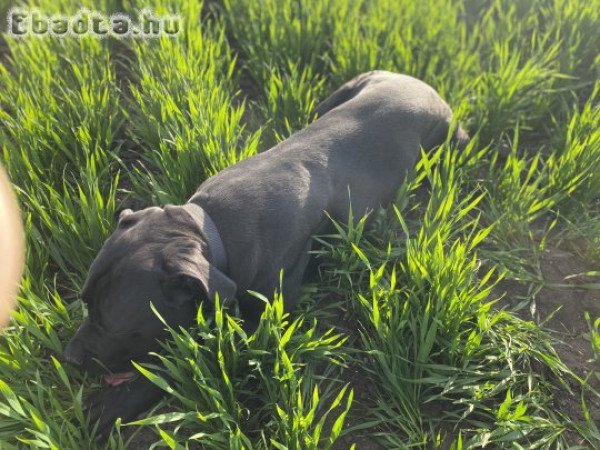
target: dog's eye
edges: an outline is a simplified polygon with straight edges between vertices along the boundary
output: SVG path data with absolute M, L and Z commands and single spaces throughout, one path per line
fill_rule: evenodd
M 91 323 L 92 323 L 98 328 L 104 332 L 106 332 L 106 328 L 101 315 L 98 308 L 91 306 L 92 307 L 88 307 L 88 316 Z
M 83 302 L 88 306 L 92 304 L 94 297 L 98 295 L 98 293 L 104 292 L 105 288 L 107 287 L 110 280 L 109 274 L 105 273 L 105 274 L 99 277 L 91 277 L 85 284 L 83 288 L 80 296 Z

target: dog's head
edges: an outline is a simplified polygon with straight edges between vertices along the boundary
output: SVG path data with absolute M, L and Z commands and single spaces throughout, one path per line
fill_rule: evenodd
M 131 377 L 131 361 L 144 361 L 148 352 L 160 349 L 159 341 L 167 336 L 165 326 L 151 309 L 151 303 L 171 328 L 188 327 L 194 322 L 198 308 L 202 306 L 205 317 L 211 314 L 214 296 L 218 292 L 221 299 L 234 299 L 236 284 L 212 263 L 212 257 L 203 225 L 183 207 L 167 206 L 163 208 L 154 207 L 135 212 L 126 209 L 120 216 L 117 229 L 105 243 L 91 267 L 82 292 L 82 298 L 88 308 L 88 316 L 65 349 L 64 358 L 71 363 L 91 372 L 103 371 L 108 384 L 117 385 Z

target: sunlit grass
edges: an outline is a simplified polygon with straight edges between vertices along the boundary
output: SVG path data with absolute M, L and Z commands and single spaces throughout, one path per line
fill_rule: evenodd
M 161 203 L 183 202 L 189 198 L 202 180 L 224 168 L 256 152 L 260 131 L 247 131 L 243 120 L 246 107 L 236 87 L 237 78 L 234 69 L 235 60 L 225 39 L 224 30 L 220 23 L 200 24 L 194 21 L 199 17 L 201 6 L 193 2 L 170 3 L 168 10 L 178 12 L 183 18 L 186 28 L 177 39 L 164 38 L 151 42 L 133 42 L 133 48 L 138 65 L 133 71 L 138 81 L 132 88 L 130 139 L 139 146 L 143 166 L 135 170 L 133 180 L 135 193 Z M 166 4 L 157 10 L 167 11 Z
M 145 376 L 172 396 L 174 411 L 141 420 L 135 424 L 155 425 L 161 435 L 168 432 L 160 427 L 165 424 L 177 424 L 175 433 L 169 433 L 172 440 L 181 444 L 197 442 L 216 448 L 267 448 L 312 449 L 329 448 L 341 432 L 345 416 L 352 403 L 352 393 L 343 386 L 339 392 L 332 390 L 336 385 L 335 374 L 344 363 L 343 337 L 332 330 L 319 332 L 316 322 L 308 323 L 301 317 L 293 320 L 283 310 L 283 298 L 279 295 L 267 307 L 256 332 L 249 336 L 243 331 L 238 320 L 230 316 L 217 303 L 214 325 L 199 313 L 195 330 L 171 330 L 172 341 L 165 346 L 167 356 L 159 355 L 162 367 L 155 370 L 137 367 Z M 329 415 L 336 415 L 333 423 L 326 422 Z
M 600 446 L 600 436 L 592 409 L 594 371 L 577 376 L 557 357 L 555 335 L 501 305 L 524 305 L 546 285 L 540 262 L 546 247 L 568 239 L 591 264 L 600 264 L 600 120 L 598 76 L 600 72 L 600 0 L 487 1 L 289 0 L 195 2 L 83 2 L 93 9 L 134 12 L 141 6 L 152 6 L 156 14 L 179 13 L 185 26 L 180 37 L 149 40 L 43 39 L 6 40 L 7 49 L 0 66 L 0 153 L 22 204 L 28 244 L 27 268 L 13 322 L 0 339 L 0 448 L 97 448 L 83 417 L 84 400 L 99 384 L 60 362 L 60 352 L 86 312 L 77 297 L 91 260 L 114 225 L 114 215 L 132 195 L 141 204 L 183 203 L 205 178 L 280 141 L 314 120 L 314 107 L 341 83 L 366 70 L 385 69 L 416 75 L 438 89 L 474 138 L 463 153 L 446 145 L 426 156 L 402 188 L 393 208 L 335 225 L 332 235 L 318 237 L 321 278 L 305 290 L 300 310 L 284 312 L 281 296 L 262 298 L 268 305 L 256 333 L 247 336 L 233 312 L 218 307 L 214 322 L 200 315 L 191 330 L 173 330 L 155 365 L 138 369 L 169 393 L 163 410 L 120 428 L 141 432 L 165 447 L 320 449 L 366 437 L 388 448 L 564 448 L 576 443 L 593 448 Z M 554 396 L 577 386 L 574 405 L 582 410 L 579 422 Z M 358 368 L 362 382 L 373 386 L 374 398 L 356 402 L 361 387 L 349 377 L 348 367 Z M 502 279 L 519 281 L 528 298 L 501 298 Z M 35 2 L 44 11 L 76 12 L 82 2 Z M 589 344 L 598 364 L 598 317 L 587 315 Z M 135 435 L 127 442 L 115 431 L 107 448 L 136 448 Z

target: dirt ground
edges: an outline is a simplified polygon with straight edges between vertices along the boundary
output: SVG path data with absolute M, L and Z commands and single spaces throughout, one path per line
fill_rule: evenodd
M 594 362 L 592 349 L 589 337 L 589 328 L 584 316 L 587 311 L 592 319 L 600 317 L 600 277 L 589 277 L 585 276 L 572 278 L 573 275 L 600 271 L 600 266 L 589 262 L 583 257 L 577 244 L 573 242 L 567 242 L 558 248 L 548 248 L 541 257 L 541 269 L 547 285 L 535 297 L 538 321 L 552 316 L 546 325 L 562 343 L 556 349 L 563 362 L 580 377 L 585 378 L 589 376 L 588 381 L 591 388 L 600 391 L 600 367 Z M 580 386 L 573 384 L 574 395 L 569 394 L 565 389 L 557 399 L 558 404 L 567 411 L 572 419 L 583 420 L 580 396 Z M 590 412 L 596 421 L 600 421 L 600 399 L 596 396 L 590 395 L 587 399 Z M 596 287 L 581 288 L 585 284 L 596 284 Z M 572 285 L 565 288 L 559 285 Z
M 555 348 L 563 361 L 575 374 L 584 379 L 587 377 L 590 386 L 600 393 L 600 367 L 595 365 L 589 336 L 589 327 L 584 317 L 585 311 L 593 318 L 600 317 L 600 284 L 596 289 L 576 287 L 584 284 L 599 283 L 600 277 L 571 276 L 600 270 L 600 266 L 589 262 L 582 255 L 582 249 L 574 242 L 566 242 L 559 246 L 547 248 L 541 256 L 540 266 L 545 286 L 531 298 L 532 308 L 524 308 L 519 313 L 522 318 L 542 323 L 561 343 Z M 361 413 L 374 403 L 375 391 L 372 385 L 366 381 L 360 367 L 349 368 L 346 375 L 355 393 L 355 400 L 345 428 L 359 427 L 364 417 Z M 556 397 L 557 407 L 568 414 L 571 419 L 578 421 L 584 421 L 581 405 L 581 386 L 573 380 L 570 384 L 573 393 L 569 393 L 566 389 L 558 393 Z M 343 436 L 333 448 L 340 449 L 347 449 L 354 443 L 357 449 L 374 450 L 384 449 L 376 442 L 371 429 L 367 432 L 351 432 Z M 513 281 L 506 280 L 501 282 L 496 293 L 504 295 L 503 305 L 508 306 L 520 303 L 527 295 L 527 285 Z M 600 421 L 600 399 L 593 395 L 587 395 L 586 400 L 591 415 L 596 421 Z M 573 444 L 585 445 L 572 434 Z

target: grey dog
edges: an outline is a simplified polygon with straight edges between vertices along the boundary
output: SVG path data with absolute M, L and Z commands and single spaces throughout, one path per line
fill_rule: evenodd
M 88 413 L 92 424 L 98 422 L 99 435 L 106 435 L 118 416 L 127 422 L 161 399 L 160 390 L 142 377 L 135 378 L 130 361 L 145 361 L 149 352 L 159 350 L 159 341 L 166 337 L 164 326 L 151 310 L 150 301 L 171 327 L 190 327 L 200 306 L 209 316 L 216 292 L 223 302 L 237 301 L 241 317 L 250 330 L 255 326 L 263 309 L 262 302 L 246 294 L 249 289 L 270 296 L 280 285 L 280 270 L 284 273 L 282 287 L 286 309 L 293 310 L 309 259 L 312 236 L 329 231 L 331 222 L 326 212 L 337 222 L 347 221 L 350 205 L 355 218 L 392 201 L 408 171 L 414 167 L 422 148 L 428 150 L 444 142 L 449 133 L 452 111 L 433 88 L 415 78 L 383 71 L 372 71 L 358 76 L 342 86 L 317 107 L 317 120 L 268 151 L 239 162 L 205 181 L 186 204 L 179 206 L 152 207 L 135 212 L 127 209 L 121 213 L 116 231 L 106 242 L 91 267 L 81 295 L 90 313 L 63 353 L 65 360 L 88 371 L 102 373 L 108 386 L 90 401 Z M 459 145 L 465 145 L 469 138 L 459 126 L 452 136 Z

